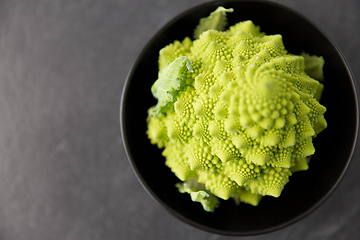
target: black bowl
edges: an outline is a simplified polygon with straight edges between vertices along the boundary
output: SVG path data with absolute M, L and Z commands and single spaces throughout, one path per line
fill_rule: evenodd
M 156 33 L 144 48 L 131 69 L 126 81 L 121 102 L 120 120 L 124 145 L 131 165 L 137 177 L 145 189 L 153 198 L 157 202 L 180 220 L 203 230 L 219 234 L 239 236 L 260 234 L 280 229 L 293 223 L 307 215 L 322 203 L 334 189 L 345 172 L 353 153 L 358 131 L 358 103 L 355 82 L 345 59 L 336 45 L 321 29 L 303 16 L 291 9 L 273 2 L 265 1 L 238 1 L 225 0 L 208 2 L 189 9 L 172 20 Z M 187 36 L 191 36 L 200 18 L 207 16 L 219 6 L 235 9 L 234 13 L 228 14 L 229 26 L 243 20 L 251 20 L 267 34 L 281 34 L 286 48 L 290 53 L 299 54 L 303 51 L 324 57 L 326 63 L 324 67 L 325 87 L 321 102 L 327 109 L 325 116 L 329 126 L 314 141 L 316 152 L 311 160 L 309 170 L 293 174 L 279 198 L 265 197 L 256 208 L 246 204 L 236 206 L 232 200 L 223 201 L 214 213 L 205 212 L 199 203 L 192 202 L 188 194 L 180 194 L 174 185 L 179 181 L 166 166 L 160 150 L 156 146 L 151 145 L 145 133 L 147 127 L 146 123 L 147 109 L 157 103 L 150 91 L 151 86 L 157 78 L 158 67 L 157 62 L 159 50 L 176 39 L 181 40 Z

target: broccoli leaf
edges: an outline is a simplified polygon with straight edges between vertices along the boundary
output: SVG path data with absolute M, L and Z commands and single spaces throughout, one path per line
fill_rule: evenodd
M 213 194 L 207 190 L 205 188 L 205 184 L 199 183 L 196 178 L 192 178 L 194 179 L 189 179 L 181 183 L 177 183 L 176 186 L 181 193 L 189 193 L 192 201 L 201 203 L 205 211 L 212 212 L 213 212 L 215 208 L 219 206 L 219 201 L 217 197 Z
M 310 55 L 304 52 L 300 54 L 303 56 L 305 61 L 305 72 L 311 77 L 317 80 L 323 81 L 322 80 L 324 79 L 323 72 L 323 67 L 325 62 L 322 56 L 319 57 L 315 55 Z
M 252 192 L 246 190 L 242 190 L 234 195 L 233 198 L 236 204 L 237 205 L 238 205 L 242 202 L 249 204 L 253 206 L 257 206 L 262 198 L 263 196 L 259 194 L 254 193 L 250 193 Z
M 221 31 L 225 30 L 227 23 L 226 13 L 228 12 L 232 13 L 234 11 L 232 8 L 228 9 L 223 8 L 225 7 L 220 6 L 206 18 L 201 18 L 199 23 L 197 27 L 195 28 L 193 37 L 195 38 L 193 39 L 198 39 L 201 34 L 202 33 L 208 30 L 216 30 Z
M 167 111 L 177 99 L 176 97 L 179 91 L 183 89 L 186 84 L 186 76 L 187 72 L 193 72 L 191 62 L 188 57 L 182 56 L 176 59 L 172 62 L 167 65 L 160 71 L 159 76 L 156 82 L 152 85 L 151 90 L 153 95 L 158 101 L 157 105 L 154 108 L 154 116 L 158 116 Z

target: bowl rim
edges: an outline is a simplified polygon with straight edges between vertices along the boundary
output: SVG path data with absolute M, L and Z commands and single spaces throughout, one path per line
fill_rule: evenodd
M 136 177 L 146 192 L 155 202 L 172 215 L 183 222 L 203 231 L 228 236 L 251 236 L 265 234 L 279 230 L 291 225 L 303 219 L 322 205 L 338 187 L 345 174 L 353 156 L 358 137 L 359 129 L 359 94 L 357 84 L 353 73 L 351 67 L 342 51 L 331 37 L 321 28 L 317 24 L 301 13 L 283 4 L 277 2 L 265 0 L 212 0 L 195 5 L 177 14 L 159 28 L 157 28 L 155 32 L 140 49 L 135 60 L 133 61 L 124 83 L 120 100 L 120 131 L 125 152 L 129 163 Z M 124 107 L 131 79 L 137 66 L 145 53 L 147 48 L 154 42 L 161 33 L 171 25 L 195 9 L 212 4 L 222 5 L 225 2 L 231 4 L 231 2 L 244 2 L 262 4 L 268 4 L 280 8 L 292 14 L 296 15 L 309 24 L 326 38 L 336 52 L 346 68 L 346 70 L 350 80 L 355 102 L 356 126 L 355 124 L 356 129 L 354 137 L 352 141 L 351 151 L 349 155 L 343 170 L 334 184 L 327 193 L 303 213 L 296 216 L 285 223 L 261 230 L 246 232 L 232 232 L 215 229 L 201 224 L 183 216 L 163 202 L 153 191 L 141 175 L 139 170 L 134 162 L 131 152 L 129 150 L 129 144 L 127 138 L 125 137 L 127 131 L 124 126 L 125 116 L 124 111 Z

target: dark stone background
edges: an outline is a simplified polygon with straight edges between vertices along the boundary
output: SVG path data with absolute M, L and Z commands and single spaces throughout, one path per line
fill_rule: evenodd
M 119 103 L 126 76 L 141 49 L 151 36 L 167 22 L 184 10 L 205 1 L 199 0 L 102 0 L 59 0 L 55 1 L 41 0 L 0 0 L 0 240 L 68 240 L 155 239 L 222 240 L 235 238 L 210 234 L 186 225 L 170 215 L 149 197 L 136 178 L 125 155 L 119 128 Z M 327 201 L 311 215 L 289 227 L 270 234 L 243 238 L 248 240 L 295 239 L 360 239 L 360 170 L 359 151 L 357 147 L 350 166 L 340 185 Z M 359 83 L 360 79 L 360 0 L 277 0 L 308 17 L 328 33 L 344 53 Z

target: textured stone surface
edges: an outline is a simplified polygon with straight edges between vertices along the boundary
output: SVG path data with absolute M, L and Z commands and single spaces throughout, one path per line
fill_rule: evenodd
M 126 0 L 86 1 L 60 0 L 56 1 L 38 0 L 22 1 L 0 0 L 0 220 L 0 240 L 30 240 L 151 239 L 225 240 L 233 238 L 206 233 L 180 222 L 157 205 L 142 188 L 131 169 L 123 149 L 119 128 L 119 101 L 126 76 L 137 55 L 156 30 L 182 11 L 204 1 L 198 0 L 171 1 L 167 0 Z M 358 173 L 360 152 L 357 148 L 350 166 L 340 185 L 328 200 L 311 215 L 289 227 L 270 234 L 245 238 L 253 240 L 272 239 L 360 239 L 360 177 Z M 324 1 L 310 0 L 278 0 L 308 17 L 328 33 L 342 50 L 352 68 L 355 77 L 360 81 L 360 2 L 356 0 L 341 1 L 333 0 Z

